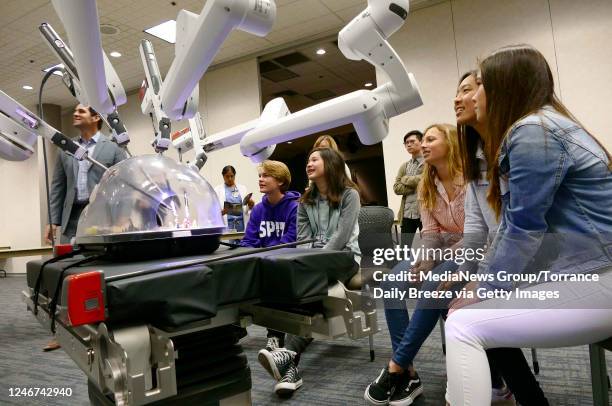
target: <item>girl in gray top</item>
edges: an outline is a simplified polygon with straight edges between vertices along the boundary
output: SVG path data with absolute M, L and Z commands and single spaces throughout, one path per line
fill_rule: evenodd
M 360 200 L 356 185 L 346 176 L 344 169 L 344 162 L 340 155 L 332 149 L 326 148 L 315 148 L 310 153 L 306 170 L 310 183 L 303 196 L 298 211 L 298 240 L 316 238 L 313 247 L 335 250 L 347 250 L 353 252 L 355 261 L 359 264 L 361 259 L 361 255 L 358 244 L 359 229 L 357 220 L 360 208 Z
M 338 152 L 328 148 L 315 148 L 310 153 L 306 170 L 310 183 L 302 197 L 298 212 L 298 240 L 313 239 L 312 247 L 351 252 L 356 262 L 353 274 L 357 272 L 361 257 L 358 243 L 359 228 L 358 223 L 358 216 L 360 208 L 360 200 L 356 185 L 347 176 L 344 169 L 344 162 Z M 310 343 L 312 339 L 289 335 L 286 340 L 286 348 L 266 349 L 260 351 L 258 357 L 259 362 L 278 382 L 275 386 L 275 393 L 280 396 L 289 396 L 302 385 L 302 379 L 297 367 L 299 356 Z

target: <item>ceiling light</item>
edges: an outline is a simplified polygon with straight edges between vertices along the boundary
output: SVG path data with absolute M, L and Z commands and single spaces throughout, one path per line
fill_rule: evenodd
M 112 57 L 117 58 L 121 57 L 122 55 L 121 53 L 116 51 L 112 51 L 109 55 Z
M 150 28 L 143 30 L 152 35 L 170 43 L 176 43 L 176 20 L 169 20 Z
M 47 68 L 43 69 L 43 72 L 47 72 L 52 69 L 57 67 L 62 68 L 64 68 L 64 65 L 62 64 L 58 64 L 51 66 Z M 53 74 L 60 76 L 63 76 L 63 73 L 60 71 L 55 70 Z
M 292 144 L 292 141 L 287 141 L 287 144 Z
M 21 87 L 25 90 L 33 90 L 33 87 L 29 85 L 24 85 Z
M 371 87 L 374 85 L 370 82 L 368 82 L 363 85 L 366 87 Z
M 326 54 L 326 50 L 322 48 L 318 49 L 317 48 L 316 54 L 318 55 L 322 55 Z

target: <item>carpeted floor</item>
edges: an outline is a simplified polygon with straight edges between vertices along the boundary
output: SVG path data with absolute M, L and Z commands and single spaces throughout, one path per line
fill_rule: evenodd
M 25 287 L 24 275 L 0 279 L 0 386 L 0 405 L 89 405 L 85 376 L 62 350 L 44 354 L 41 349 L 51 337 L 27 311 L 21 299 L 21 292 Z M 248 356 L 252 372 L 253 387 L 252 394 L 254 405 L 364 405 L 362 396 L 366 386 L 378 373 L 391 354 L 389 336 L 387 331 L 383 313 L 379 312 L 381 333 L 375 336 L 375 346 L 377 358 L 373 363 L 369 362 L 367 340 L 353 341 L 346 339 L 331 341 L 315 341 L 303 356 L 300 365 L 305 385 L 289 400 L 280 400 L 272 393 L 273 381 L 257 362 L 257 352 L 265 342 L 265 329 L 257 326 L 249 326 L 249 336 L 241 341 Z M 581 406 L 592 405 L 587 347 L 538 350 L 541 371 L 538 379 L 552 405 L 567 406 Z M 415 365 L 424 383 L 424 395 L 415 402 L 416 406 L 444 404 L 445 371 L 444 356 L 441 349 L 439 332 L 437 328 L 424 345 L 416 359 Z M 72 388 L 72 397 L 10 397 L 10 387 L 37 387 Z M 612 355 L 608 355 L 608 369 L 612 371 Z

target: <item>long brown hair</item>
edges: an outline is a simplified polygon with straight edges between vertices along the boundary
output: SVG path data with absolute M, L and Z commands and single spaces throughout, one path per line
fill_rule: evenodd
M 330 135 L 325 134 L 318 137 L 315 142 L 313 146 L 313 150 L 320 147 L 321 143 L 326 142 L 329 144 L 330 148 L 338 152 L 339 152 L 339 149 L 337 144 L 334 138 Z
M 329 204 L 333 209 L 339 206 L 343 193 L 346 188 L 352 188 L 359 191 L 357 186 L 352 180 L 347 177 L 345 170 L 345 162 L 337 151 L 325 147 L 323 148 L 315 148 L 309 152 L 308 159 L 314 152 L 318 152 L 324 164 L 324 178 L 328 188 L 327 193 L 327 199 Z M 319 194 L 316 184 L 312 180 L 299 201 L 304 204 L 315 205 L 315 199 Z
M 561 102 L 554 93 L 554 82 L 551 70 L 544 56 L 536 49 L 528 45 L 519 45 L 500 48 L 480 62 L 481 79 L 485 90 L 488 133 L 488 141 L 485 147 L 489 156 L 494 157 L 496 165 L 490 165 L 488 176 L 490 184 L 487 200 L 499 219 L 501 212 L 501 196 L 499 180 L 499 167 L 498 163 L 500 146 L 514 123 L 529 115 L 536 113 L 544 106 L 551 105 L 557 112 L 580 125 L 578 121 Z M 607 154 L 612 170 L 612 156 L 598 140 L 591 135 Z
M 478 180 L 480 173 L 479 164 L 476 155 L 479 143 L 484 141 L 478 131 L 471 126 L 463 124 L 457 126 L 459 148 L 459 152 L 461 157 L 462 169 L 465 184 Z M 476 80 L 477 74 L 477 70 L 472 70 L 464 73 L 459 79 L 458 86 L 467 78 L 471 76 Z M 489 158 L 486 163 L 491 164 Z
M 461 175 L 461 165 L 457 135 L 457 130 L 455 126 L 450 124 L 432 124 L 424 132 L 424 139 L 429 130 L 433 128 L 437 129 L 445 135 L 444 139 L 448 149 L 447 156 L 446 156 L 449 174 L 453 180 Z M 434 181 L 437 176 L 435 167 L 426 163 L 424 165 L 422 178 L 418 187 L 418 198 L 421 205 L 426 208 L 431 210 L 435 207 L 437 188 Z

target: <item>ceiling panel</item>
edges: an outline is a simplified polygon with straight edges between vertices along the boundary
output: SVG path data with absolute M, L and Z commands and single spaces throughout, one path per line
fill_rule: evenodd
M 317 18 L 331 14 L 329 10 L 320 0 L 299 0 L 301 1 L 291 3 L 285 6 L 278 6 L 276 20 L 273 29 L 275 31 L 286 29 Z
M 353 5 L 342 9 L 338 9 L 337 11 L 333 12 L 346 23 L 350 21 L 355 17 L 362 11 L 366 8 L 360 4 L 356 4 L 358 5 Z
M 363 11 L 367 6 L 367 0 L 321 0 L 321 2 L 327 6 L 331 11 L 336 11 L 348 8 L 349 7 L 360 7 Z
M 39 35 L 38 26 L 45 21 L 50 23 L 62 38 L 66 39 L 65 32 L 49 0 L 0 0 L 0 51 L 3 57 L 0 61 L 0 88 L 26 105 L 31 106 L 36 102 L 38 88 L 43 75 L 42 68 L 59 62 Z M 127 92 L 138 89 L 144 75 L 138 51 L 138 44 L 143 37 L 152 40 L 162 73 L 166 73 L 174 56 L 174 46 L 143 32 L 147 28 L 169 19 L 174 19 L 181 8 L 200 14 L 205 2 L 201 0 L 175 0 L 176 6 L 169 0 L 97 0 L 100 23 L 114 25 L 120 31 L 114 35 L 102 35 L 102 44 L 107 53 L 118 50 L 123 56 L 118 59 L 111 58 Z M 276 23 L 267 38 L 259 38 L 243 32 L 232 32 L 213 61 L 213 65 L 272 49 L 302 41 L 309 41 L 337 33 L 346 22 L 350 20 L 366 7 L 366 0 L 276 0 L 278 10 Z M 296 64 L 296 69 L 305 73 L 340 67 L 342 74 L 359 77 L 358 70 L 342 65 L 347 60 L 337 51 L 326 54 L 327 59 L 319 60 L 321 67 L 304 67 Z M 71 107 L 75 101 L 60 83 L 59 77 L 50 79 L 45 90 L 44 101 Z M 21 88 L 25 83 L 34 87 L 34 91 L 26 91 Z M 424 1 L 435 3 L 441 0 L 413 0 L 417 6 Z M 311 47 L 304 50 L 308 57 L 313 57 Z

